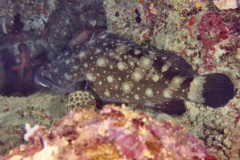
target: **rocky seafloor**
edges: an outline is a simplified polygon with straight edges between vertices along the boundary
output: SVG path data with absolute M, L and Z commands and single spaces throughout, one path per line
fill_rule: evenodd
M 203 140 L 208 151 L 217 155 L 219 159 L 230 159 L 234 160 L 240 158 L 240 106 L 239 102 L 240 52 L 240 12 L 237 1 L 231 1 L 227 3 L 223 0 L 216 1 L 204 0 L 136 0 L 127 1 L 121 0 L 90 1 L 74 0 L 61 0 L 13 1 L 1 0 L 0 5 L 1 12 L 0 21 L 2 29 L 0 33 L 0 95 L 0 145 L 0 154 L 5 154 L 13 148 L 25 142 L 23 138 L 25 131 L 24 127 L 26 122 L 33 126 L 37 124 L 49 127 L 58 119 L 63 117 L 70 111 L 67 107 L 69 95 L 64 95 L 35 85 L 32 80 L 32 74 L 24 73 L 23 79 L 19 81 L 17 72 L 8 69 L 19 63 L 14 55 L 19 53 L 17 48 L 18 44 L 23 42 L 27 44 L 31 52 L 32 64 L 32 71 L 36 70 L 37 67 L 50 60 L 67 47 L 68 41 L 86 25 L 91 29 L 96 25 L 107 27 L 109 32 L 115 33 L 128 38 L 139 44 L 147 47 L 174 51 L 192 65 L 196 74 L 219 73 L 226 73 L 232 80 L 236 90 L 236 95 L 225 107 L 214 109 L 186 101 L 187 112 L 182 117 L 173 117 L 131 104 L 124 108 L 136 112 L 144 112 L 151 117 L 158 120 L 171 120 L 183 125 L 186 131 L 197 138 Z
M 22 145 L 10 151 L 9 155 L 1 158 L 1 160 L 10 159 L 8 160 L 23 159 L 68 159 L 72 160 L 77 159 L 83 159 L 87 160 L 96 159 L 103 159 L 107 160 L 116 159 L 137 159 L 141 160 L 148 159 L 197 159 L 213 160 L 217 158 L 208 151 L 204 145 L 203 141 L 197 139 L 186 132 L 182 126 L 172 121 L 158 121 L 154 120 L 143 113 L 141 114 L 133 113 L 112 105 L 107 105 L 97 114 L 92 107 L 86 108 L 79 111 L 72 111 L 62 119 L 56 120 L 52 127 L 49 131 L 45 126 L 36 125 L 32 127 L 27 123 L 25 127 L 27 132 L 24 136 L 25 141 L 29 141 L 29 145 Z M 75 99 L 80 97 L 75 96 Z

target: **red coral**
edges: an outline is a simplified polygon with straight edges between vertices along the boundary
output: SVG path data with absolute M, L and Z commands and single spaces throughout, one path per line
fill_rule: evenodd
M 194 17 L 192 17 L 188 19 L 189 25 L 190 26 L 191 26 L 197 22 L 195 21 Z
M 127 135 L 122 135 L 118 137 L 117 142 L 119 147 L 117 147 L 118 150 L 122 152 L 126 157 L 127 155 L 127 158 L 132 158 L 139 159 L 137 158 L 141 157 L 143 150 L 146 148 L 144 144 L 138 139 L 138 135 L 133 134 L 129 134 Z
M 200 73 L 201 74 L 206 71 L 210 71 L 216 68 L 216 67 L 213 63 L 212 58 L 213 60 L 213 54 L 215 53 L 215 49 L 214 46 L 222 40 L 224 40 L 228 38 L 230 33 L 229 28 L 230 26 L 225 25 L 222 21 L 222 20 L 221 16 L 217 16 L 215 13 L 211 12 L 209 12 L 203 16 L 199 24 L 198 31 L 199 31 L 198 40 L 201 40 L 202 45 L 201 54 L 202 52 L 201 57 L 203 58 L 203 62 L 201 65 L 202 70 L 199 71 Z M 209 53 L 209 51 L 212 51 L 212 53 Z
M 192 18 L 188 18 L 188 26 L 186 26 L 186 27 L 189 32 L 191 37 L 193 37 L 192 31 L 192 27 L 190 27 L 196 23 L 196 22 L 194 18 L 195 17 L 190 17 Z
M 201 40 L 202 44 L 203 44 L 203 48 L 205 52 L 209 52 L 209 50 L 213 51 L 214 54 L 215 50 L 213 46 L 219 42 L 221 40 L 228 38 L 228 36 L 229 32 L 228 27 L 223 24 L 220 16 L 216 16 L 213 12 L 209 12 L 203 16 L 199 24 L 199 26 L 198 30 L 200 34 L 198 39 Z

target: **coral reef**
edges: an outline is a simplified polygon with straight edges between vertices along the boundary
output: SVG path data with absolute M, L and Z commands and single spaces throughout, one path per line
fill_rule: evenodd
M 199 140 L 184 131 L 183 127 L 171 121 L 165 122 L 167 121 L 158 122 L 143 114 L 132 113 L 118 107 L 111 105 L 107 105 L 98 114 L 92 109 L 84 109 L 81 111 L 74 112 L 72 111 L 62 119 L 56 121 L 50 131 L 43 126 L 35 125 L 32 129 L 28 123 L 25 127 L 27 131 L 23 138 L 31 143 L 30 144 L 21 146 L 12 150 L 9 154 L 1 158 L 1 160 L 10 159 L 44 159 L 96 159 L 176 159 L 199 159 L 212 160 L 216 159 L 214 155 L 208 153 L 202 141 Z
M 23 136 L 25 133 L 24 127 L 25 123 L 30 123 L 30 125 L 40 124 L 50 128 L 54 121 L 58 119 L 63 117 L 69 112 L 66 107 L 68 100 L 68 96 L 62 95 L 55 92 L 45 92 L 41 91 L 43 92 L 38 92 L 27 97 L 4 97 L 0 96 L 0 151 L 0 155 L 6 154 L 14 147 L 18 146 L 23 143 L 24 143 Z
M 4 68 L 5 76 L 2 77 L 5 83 L 1 83 L 4 89 L 0 90 L 0 94 L 8 96 L 15 92 L 21 92 L 24 97 L 37 91 L 36 87 L 32 81 L 31 75 L 24 74 L 21 82 L 17 80 L 16 76 L 17 72 L 9 71 L 10 67 L 17 65 L 18 61 L 14 56 L 18 54 L 17 47 L 20 43 L 26 43 L 31 53 L 31 70 L 34 72 L 37 67 L 53 59 L 57 55 L 62 53 L 61 51 L 67 48 L 67 44 L 73 35 L 83 29 L 84 25 L 86 25 L 90 28 L 92 28 L 96 25 L 101 26 L 106 26 L 106 20 L 103 8 L 103 0 L 96 1 L 92 0 L 88 1 L 82 0 L 75 1 L 67 0 L 58 0 L 60 1 L 50 0 L 23 1 L 18 0 L 14 1 L 10 0 L 0 0 L 0 22 L 1 26 L 0 33 L 1 38 L 0 41 L 0 47 L 1 61 L 1 65 L 4 64 Z
M 214 46 L 219 42 L 228 38 L 229 32 L 229 31 L 228 27 L 223 24 L 222 21 L 221 16 L 217 16 L 215 15 L 211 12 L 204 14 L 198 26 L 199 35 L 198 36 L 198 40 L 201 40 L 202 46 L 202 50 L 201 48 L 203 62 L 199 65 L 203 66 L 201 72 L 215 69 L 216 67 L 216 65 L 212 64 L 213 54 L 215 53 L 215 49 Z M 209 52 L 212 51 L 212 53 Z
M 230 48 L 232 48 L 233 53 L 231 55 L 236 54 L 236 51 L 239 47 L 239 30 L 238 26 L 240 19 L 236 11 L 220 11 L 209 1 L 181 0 L 176 2 L 171 0 L 154 1 L 123 1 L 123 2 L 111 0 L 105 0 L 104 4 L 109 24 L 108 28 L 110 32 L 116 33 L 134 40 L 135 42 L 149 47 L 153 46 L 159 49 L 169 50 L 174 51 L 184 57 L 187 61 L 191 63 L 198 73 L 203 74 L 217 72 L 224 72 L 216 69 L 216 66 L 218 66 L 222 56 L 230 58 L 229 54 L 224 55 L 224 51 Z M 135 21 L 138 16 L 142 20 L 140 21 Z M 236 73 L 230 71 L 229 76 Z M 238 66 L 234 66 L 234 68 L 238 68 Z M 226 65 L 221 68 L 226 68 Z M 215 50 L 219 50 L 216 53 Z
M 69 111 L 74 110 L 82 110 L 84 108 L 93 108 L 93 110 L 96 106 L 96 102 L 94 97 L 87 92 L 78 91 L 71 93 L 69 96 L 69 98 L 67 108 Z
M 26 43 L 27 39 L 28 40 L 34 41 L 35 49 L 39 52 L 48 52 L 48 60 L 52 59 L 56 54 L 56 52 L 65 48 L 67 43 L 73 34 L 83 29 L 85 23 L 88 27 L 92 28 L 96 25 L 102 26 L 106 25 L 106 19 L 103 10 L 102 4 L 103 0 L 96 1 L 92 0 L 88 1 L 81 0 L 77 1 L 59 0 L 60 1 L 50 0 L 22 1 L 14 1 L 2 0 L 0 3 L 1 15 L 0 19 L 1 27 L 0 33 L 1 37 L 0 44 L 8 41 L 11 43 L 22 42 Z
M 183 0 L 175 1 L 172 0 L 150 1 L 145 0 L 141 1 L 122 1 L 105 0 L 105 7 L 109 24 L 108 28 L 110 31 L 132 39 L 136 42 L 148 47 L 154 47 L 161 49 L 174 51 L 188 61 L 199 74 L 205 74 L 219 72 L 227 74 L 231 77 L 235 84 L 235 88 L 239 90 L 240 85 L 239 81 L 240 73 L 239 57 L 240 49 L 240 34 L 239 25 L 240 23 L 239 10 L 224 10 L 220 11 L 215 5 L 215 1 L 208 1 L 204 0 L 198 1 Z M 233 144 L 237 143 L 232 139 L 240 134 L 236 131 L 239 127 L 239 122 L 235 122 L 236 117 L 239 117 L 239 111 L 240 106 L 239 93 L 237 92 L 236 97 L 222 109 L 212 110 L 204 106 L 187 103 L 189 113 L 180 118 L 174 118 L 178 123 L 182 123 L 190 133 L 204 140 L 208 148 L 219 156 L 220 159 L 239 159 L 240 157 L 235 151 Z M 173 119 L 170 117 L 161 115 L 143 107 L 134 105 L 130 105 L 129 109 L 139 112 L 145 112 L 152 117 L 159 119 Z M 135 17 L 140 17 L 141 21 L 136 22 Z M 224 137 L 220 141 L 215 139 L 215 137 Z M 155 9 L 155 14 L 151 14 L 152 9 Z M 226 130 L 234 131 L 227 134 Z M 226 137 L 231 141 L 227 142 Z M 227 5 L 222 3 L 222 5 Z
M 223 2 L 223 0 L 216 1 L 198 0 L 150 0 L 121 1 L 119 0 L 105 0 L 103 8 L 102 4 L 103 0 L 96 1 L 92 0 L 62 0 L 56 1 L 52 0 L 22 1 L 18 1 L 0 0 L 0 7 L 1 11 L 0 22 L 1 26 L 0 37 L 1 55 L 0 70 L 4 69 L 0 79 L 2 83 L 0 93 L 3 95 L 9 95 L 16 91 L 21 92 L 25 96 L 29 95 L 28 97 L 0 97 L 0 154 L 4 154 L 14 147 L 23 143 L 22 137 L 24 133 L 24 123 L 31 122 L 31 127 L 35 124 L 40 124 L 50 127 L 56 119 L 61 118 L 68 112 L 65 105 L 67 96 L 57 94 L 56 92 L 44 90 L 29 96 L 37 86 L 33 85 L 30 75 L 26 74 L 22 83 L 16 84 L 17 74 L 8 70 L 11 66 L 16 65 L 14 54 L 18 53 L 14 52 L 20 42 L 26 43 L 32 52 L 32 70 L 61 53 L 61 50 L 65 48 L 69 39 L 76 33 L 83 29 L 84 23 L 91 29 L 95 24 L 102 25 L 106 24 L 105 14 L 103 10 L 105 9 L 108 22 L 108 28 L 109 32 L 117 33 L 145 46 L 174 51 L 178 54 L 182 56 L 192 65 L 196 72 L 202 74 L 218 72 L 224 73 L 229 75 L 235 84 L 236 92 L 236 97 L 232 100 L 223 108 L 213 110 L 205 106 L 191 103 L 187 103 L 187 113 L 180 117 L 173 117 L 153 111 L 149 109 L 130 104 L 125 109 L 130 109 L 136 112 L 144 112 L 154 118 L 167 120 L 171 119 L 179 124 L 183 124 L 186 130 L 196 137 L 201 139 L 205 142 L 207 149 L 217 154 L 218 158 L 226 160 L 229 159 L 236 160 L 240 158 L 239 154 L 240 100 L 240 85 L 239 81 L 240 75 L 240 39 L 240 22 L 239 9 L 220 10 L 215 6 L 216 2 Z M 206 15 L 210 15 L 212 20 L 206 27 L 202 33 L 198 30 L 198 26 Z M 209 47 L 208 52 L 205 52 L 208 45 L 202 41 L 201 36 L 205 37 L 206 41 L 214 41 Z M 219 22 L 212 26 L 217 28 L 221 27 L 222 32 L 215 32 L 210 26 L 212 22 Z M 215 41 L 218 36 L 222 37 L 219 41 Z M 2 91 L 7 89 L 8 93 Z M 27 81 L 23 81 L 26 77 Z M 223 39 L 222 34 L 225 35 Z

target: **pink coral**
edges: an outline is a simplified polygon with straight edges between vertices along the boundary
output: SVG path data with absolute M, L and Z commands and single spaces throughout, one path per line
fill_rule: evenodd
M 212 12 L 209 12 L 204 15 L 201 20 L 198 28 L 199 34 L 198 39 L 201 40 L 202 46 L 201 52 L 202 52 L 201 56 L 203 60 L 203 63 L 201 63 L 201 68 L 203 68 L 199 71 L 200 73 L 201 74 L 206 71 L 210 71 L 216 68 L 212 60 L 214 59 L 213 54 L 215 53 L 215 49 L 214 46 L 222 40 L 224 40 L 228 38 L 230 33 L 228 26 L 224 25 L 222 21 L 221 16 L 218 16 Z M 209 52 L 212 51 L 212 53 Z
M 221 40 L 228 38 L 228 36 L 229 32 L 228 27 L 223 24 L 220 16 L 216 16 L 213 12 L 209 12 L 203 16 L 199 24 L 198 30 L 200 34 L 199 33 L 199 38 L 201 41 L 202 42 L 204 51 L 209 52 L 209 50 L 215 52 L 215 50 L 213 46 L 219 42 Z
M 22 159 L 31 157 L 36 160 L 40 157 L 43 159 L 86 159 L 141 159 L 191 159 L 198 160 L 202 159 L 209 160 L 217 159 L 208 153 L 202 141 L 199 140 L 185 132 L 183 127 L 171 121 L 168 122 L 164 121 L 160 122 L 153 120 L 144 114 L 133 113 L 112 105 L 107 105 L 101 110 L 99 114 L 92 109 L 75 112 L 72 111 L 62 119 L 55 122 L 53 128 L 49 130 L 43 127 L 37 125 L 32 128 L 28 125 L 26 125 L 27 132 L 24 137 L 27 140 L 31 143 L 27 145 L 22 145 L 18 148 L 12 150 L 9 155 L 2 158 L 2 160 L 6 158 L 11 160 L 15 158 Z

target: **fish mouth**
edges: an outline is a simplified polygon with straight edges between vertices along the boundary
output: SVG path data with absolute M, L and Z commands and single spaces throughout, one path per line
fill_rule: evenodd
M 50 79 L 46 77 L 41 75 L 41 74 L 36 73 L 34 76 L 33 81 L 36 83 L 34 84 L 40 85 L 44 87 L 46 87 L 52 89 L 53 88 L 53 84 L 51 80 Z
M 35 72 L 33 80 L 35 83 L 35 84 L 51 89 L 55 90 L 62 93 L 70 93 L 74 91 L 74 82 L 67 87 L 65 86 L 64 88 L 64 83 L 62 83 L 63 85 L 62 87 L 55 85 L 54 85 L 53 81 L 52 81 L 47 77 L 43 76 L 42 74 L 36 73 Z

